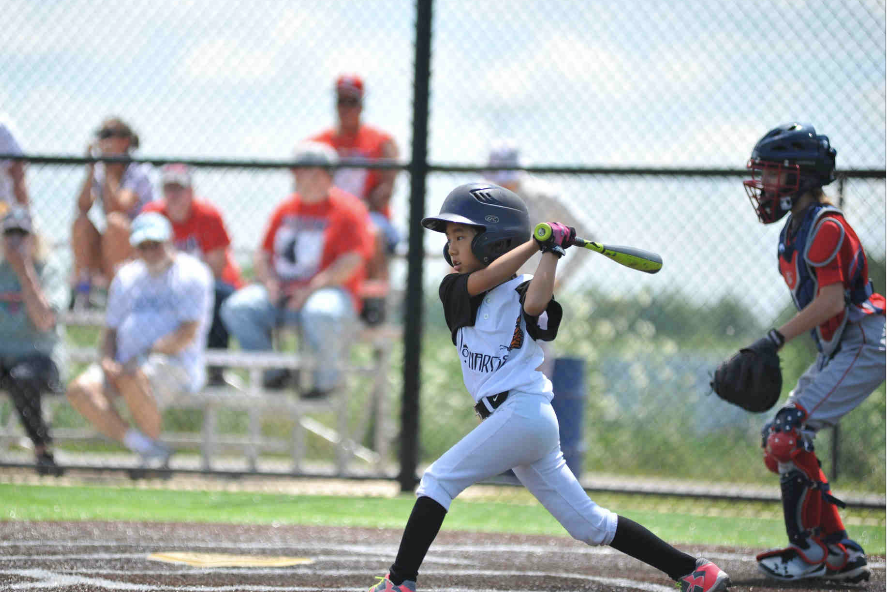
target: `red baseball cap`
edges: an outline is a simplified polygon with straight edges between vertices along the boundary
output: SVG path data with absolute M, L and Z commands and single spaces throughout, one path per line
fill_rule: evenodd
M 335 86 L 337 94 L 350 96 L 358 98 L 362 98 L 364 93 L 364 82 L 360 76 L 353 74 L 344 74 L 337 77 Z

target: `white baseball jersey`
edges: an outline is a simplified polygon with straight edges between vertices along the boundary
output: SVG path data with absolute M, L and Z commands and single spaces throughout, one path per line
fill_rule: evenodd
M 475 400 L 508 390 L 508 396 L 496 410 L 427 469 L 417 490 L 417 496 L 428 496 L 448 510 L 453 499 L 468 486 L 511 469 L 516 476 L 573 537 L 590 545 L 606 545 L 614 539 L 617 523 L 617 514 L 599 506 L 590 499 L 565 462 L 560 446 L 557 417 L 551 405 L 552 384 L 538 369 L 545 356 L 536 340 L 554 340 L 562 315 L 561 306 L 552 298 L 543 314 L 535 318 L 523 312 L 522 303 L 532 275 L 518 276 L 482 294 L 472 297 L 467 292 L 468 274 L 450 274 L 441 282 L 440 293 L 447 323 L 461 360 L 465 385 Z
M 507 391 L 516 390 L 524 392 L 545 393 L 549 401 L 553 398 L 551 381 L 537 369 L 544 361 L 544 354 L 536 339 L 550 341 L 555 338 L 562 315 L 561 305 L 552 299 L 543 313 L 535 318 L 523 312 L 522 303 L 532 275 L 518 276 L 480 295 L 469 297 L 467 290 L 468 274 L 450 274 L 443 279 L 439 291 L 444 307 L 445 317 L 460 358 L 465 386 L 476 402 L 485 397 Z

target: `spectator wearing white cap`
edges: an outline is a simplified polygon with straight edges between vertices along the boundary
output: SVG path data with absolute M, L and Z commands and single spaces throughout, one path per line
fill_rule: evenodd
M 229 334 L 219 314 L 220 309 L 225 300 L 243 285 L 241 275 L 230 249 L 231 241 L 220 211 L 210 202 L 195 195 L 190 167 L 180 163 L 170 163 L 161 168 L 161 181 L 163 198 L 149 203 L 143 208 L 142 212 L 159 212 L 171 221 L 173 232 L 173 243 L 178 251 L 190 254 L 204 261 L 213 273 L 214 283 L 214 300 L 213 319 L 209 330 L 207 346 L 211 349 L 227 349 L 229 342 Z M 209 367 L 208 384 L 221 385 L 226 383 L 222 368 Z
M 368 211 L 361 201 L 333 185 L 333 167 L 337 161 L 336 152 L 326 144 L 307 142 L 297 146 L 294 169 L 295 193 L 280 203 L 273 213 L 255 258 L 256 283 L 239 290 L 222 305 L 221 316 L 226 326 L 245 351 L 270 351 L 272 347 L 272 330 L 279 325 L 300 325 L 307 345 L 320 360 L 320 367 L 315 371 L 313 387 L 301 395 L 306 398 L 323 397 L 339 385 L 340 376 L 336 366 L 346 351 L 347 341 L 361 307 L 358 291 L 365 275 L 366 260 L 371 256 L 373 246 Z M 283 388 L 290 382 L 286 370 L 276 369 L 264 373 L 265 388 Z
M 376 232 L 376 236 L 373 256 L 368 263 L 367 280 L 363 289 L 366 299 L 362 317 L 371 325 L 384 319 L 384 298 L 389 288 L 388 259 L 400 241 L 400 233 L 393 224 L 390 204 L 398 169 L 374 169 L 343 167 L 336 170 L 333 183 L 337 187 L 363 200 L 369 210 Z M 361 121 L 365 95 L 364 79 L 355 74 L 342 74 L 334 81 L 337 124 L 313 136 L 309 140 L 325 143 L 333 147 L 341 158 L 371 162 L 396 162 L 399 152 L 395 140 L 389 133 Z
M 547 220 L 557 220 L 576 229 L 576 235 L 590 240 L 591 236 L 578 216 L 574 205 L 566 202 L 555 185 L 516 168 L 522 166 L 519 147 L 514 141 L 507 139 L 497 141 L 491 147 L 488 158 L 488 167 L 515 167 L 511 169 L 497 170 L 493 169 L 485 171 L 484 175 L 487 180 L 513 191 L 522 198 L 531 212 L 534 219 Z M 559 290 L 573 277 L 585 258 L 573 255 L 565 258 L 558 268 L 555 290 Z M 545 361 L 540 369 L 550 379 L 553 375 L 555 356 L 552 343 L 539 341 L 540 345 L 545 352 Z M 542 253 L 533 256 L 517 273 L 534 273 Z
M 121 267 L 110 286 L 100 363 L 92 365 L 69 385 L 67 395 L 72 405 L 103 434 L 140 454 L 145 462 L 165 465 L 172 451 L 159 441 L 161 430 L 161 412 L 178 394 L 198 391 L 204 386 L 206 335 L 211 316 L 213 299 L 212 276 L 206 265 L 194 257 L 176 251 L 172 243 L 172 227 L 167 218 L 155 211 L 138 215 L 133 221 L 129 240 L 138 257 Z M 122 396 L 136 425 L 131 427 L 114 408 L 114 400 Z
M 61 271 L 49 258 L 46 250 L 34 231 L 29 213 L 23 206 L 15 204 L 0 219 L 2 234 L 0 242 L 0 386 L 9 392 L 26 433 L 33 444 L 37 471 L 42 474 L 61 474 L 51 450 L 51 435 L 41 413 L 42 395 L 48 393 L 60 394 L 63 390 L 61 379 L 65 366 L 64 343 L 56 322 L 58 312 L 65 306 L 66 288 Z
M 569 203 L 562 197 L 558 188 L 542 179 L 517 169 L 522 166 L 519 147 L 514 140 L 498 140 L 490 148 L 487 165 L 491 167 L 514 167 L 513 169 L 497 170 L 488 170 L 483 174 L 487 180 L 513 191 L 523 199 L 535 219 L 558 220 L 569 226 L 576 228 L 577 235 L 590 240 L 591 235 L 576 213 L 578 209 L 574 203 Z M 583 257 L 566 257 L 559 267 L 556 289 L 560 287 L 574 275 Z M 527 262 L 519 273 L 532 273 L 538 263 L 539 254 Z

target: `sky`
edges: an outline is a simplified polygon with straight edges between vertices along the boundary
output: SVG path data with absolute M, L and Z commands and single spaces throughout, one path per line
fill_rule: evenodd
M 431 162 L 482 166 L 490 145 L 504 136 L 518 142 L 526 165 L 706 167 L 742 168 L 757 138 L 786 120 L 810 122 L 838 148 L 838 168 L 885 168 L 885 14 L 883 3 L 786 0 L 665 3 L 641 1 L 439 0 L 434 4 L 429 150 Z M 332 81 L 341 72 L 358 72 L 367 82 L 364 120 L 391 132 L 407 161 L 411 149 L 414 4 L 403 0 L 137 0 L 113 3 L 90 0 L 0 0 L 6 26 L 0 40 L 0 110 L 11 118 L 26 152 L 79 156 L 100 121 L 113 113 L 130 122 L 142 138 L 141 157 L 287 159 L 297 141 L 333 123 Z M 615 290 L 679 288 L 704 301 L 734 294 L 770 316 L 788 301 L 775 267 L 776 228 L 758 224 L 737 179 L 707 179 L 551 177 L 561 193 L 603 241 L 661 251 L 666 264 L 661 275 L 639 278 L 591 254 L 575 286 L 611 286 Z M 210 170 L 197 171 L 198 192 L 222 206 L 237 248 L 247 250 L 257 244 L 269 212 L 292 188 L 287 172 Z M 82 168 L 32 166 L 28 176 L 39 222 L 51 237 L 63 240 L 68 234 Z M 866 246 L 884 254 L 885 189 L 881 181 L 849 183 L 844 202 Z M 435 174 L 429 179 L 426 210 L 434 213 L 452 186 L 478 178 L 470 174 Z M 406 232 L 409 177 L 401 174 L 394 199 L 395 222 Z M 428 250 L 439 251 L 439 237 L 426 236 Z

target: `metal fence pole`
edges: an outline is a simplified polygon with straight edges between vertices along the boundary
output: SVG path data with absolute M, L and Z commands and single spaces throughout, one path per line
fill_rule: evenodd
M 423 313 L 423 238 L 421 222 L 425 212 L 426 177 L 428 172 L 427 153 L 428 116 L 432 21 L 432 0 L 416 0 L 416 24 L 412 154 L 410 167 L 411 177 L 409 244 L 404 350 L 403 389 L 401 420 L 400 472 L 398 479 L 402 492 L 412 491 L 417 482 L 419 427 L 420 366 Z
M 830 482 L 836 482 L 839 474 L 839 450 L 840 432 L 839 423 L 835 423 L 832 431 L 831 452 L 831 470 L 828 477 Z M 838 207 L 843 210 L 844 204 L 844 187 L 846 178 L 843 174 L 837 176 Z

